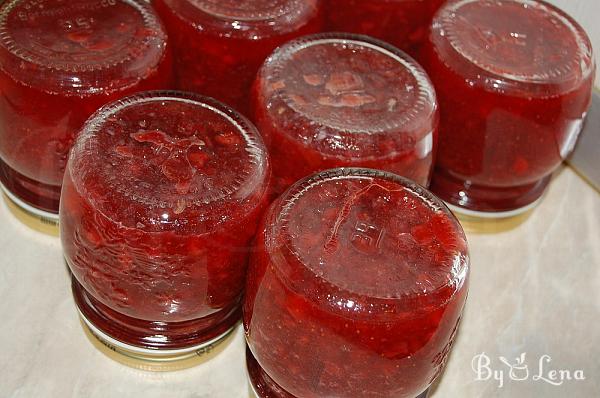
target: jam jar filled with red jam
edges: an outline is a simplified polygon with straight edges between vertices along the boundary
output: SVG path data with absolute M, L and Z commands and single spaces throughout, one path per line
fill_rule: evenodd
M 446 0 L 325 0 L 326 17 L 327 17 L 326 25 L 329 30 L 365 34 L 388 42 L 414 56 L 426 40 L 433 15 Z
M 244 323 L 248 345 L 247 364 L 252 387 L 259 398 L 320 397 L 358 398 L 365 397 L 394 398 L 414 398 L 425 392 L 442 371 L 456 334 L 467 294 L 469 262 L 467 244 L 462 228 L 441 200 L 411 181 L 387 172 L 366 169 L 342 168 L 322 172 L 296 183 L 269 208 L 256 239 L 256 247 L 250 263 L 244 307 Z
M 100 340 L 113 346 L 116 351 L 156 361 L 194 357 L 202 349 L 227 335 L 241 316 L 241 300 L 250 242 L 267 202 L 270 170 L 264 145 L 255 127 L 232 109 L 214 100 L 192 94 L 157 91 L 131 96 L 101 108 L 85 125 L 72 150 L 63 185 L 60 216 L 61 237 L 66 259 L 73 275 L 73 292 L 77 306 L 86 325 Z
M 448 2 L 435 17 L 429 43 L 423 53 L 424 65 L 432 79 L 437 92 L 441 111 L 439 151 L 431 189 L 456 210 L 467 215 L 495 218 L 513 216 L 532 208 L 545 191 L 553 173 L 574 147 L 590 104 L 595 68 L 590 41 L 580 26 L 560 10 L 544 2 L 531 0 L 461 0 Z
M 345 166 L 356 166 L 387 170 L 409 178 L 425 186 L 429 183 L 437 137 L 438 109 L 433 86 L 423 70 L 415 61 L 404 53 L 382 42 L 363 36 L 338 33 L 327 33 L 298 39 L 278 48 L 267 60 L 259 72 L 253 91 L 254 121 L 263 135 L 271 153 L 277 192 L 281 192 L 299 179 L 321 170 Z
M 76 134 L 87 118 L 101 106 L 125 95 L 141 90 L 167 88 L 172 80 L 170 49 L 166 45 L 167 36 L 157 16 L 148 4 L 141 0 L 9 0 L 2 3 L 0 10 L 0 178 L 10 206 L 21 210 L 20 215 L 53 224 L 58 220 L 59 200 L 64 170 L 68 154 Z
M 247 1 L 229 0 L 155 0 L 155 4 L 167 27 L 178 61 L 176 73 L 179 88 L 211 96 L 228 104 L 242 112 L 247 113 L 250 87 L 260 66 L 268 55 L 278 46 L 295 37 L 320 31 L 323 24 L 323 15 L 321 9 L 320 0 L 251 0 Z

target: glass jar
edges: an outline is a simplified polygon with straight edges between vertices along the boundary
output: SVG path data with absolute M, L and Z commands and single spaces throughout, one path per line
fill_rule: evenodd
M 249 111 L 248 100 L 251 85 L 260 66 L 268 55 L 278 46 L 293 38 L 306 34 L 320 31 L 323 24 L 323 17 L 319 0 L 253 0 L 249 1 L 227 0 L 155 0 L 155 6 L 165 22 L 179 62 L 176 67 L 178 88 L 211 96 L 226 103 L 245 114 Z
M 414 56 L 418 55 L 419 49 L 426 40 L 433 15 L 445 0 L 325 0 L 325 7 L 327 19 L 326 25 L 328 30 L 355 33 L 368 35 L 390 43 Z
M 167 37 L 157 16 L 148 4 L 141 0 L 82 0 L 72 1 L 50 0 L 8 0 L 0 5 L 0 168 L 0 180 L 7 196 L 23 211 L 47 223 L 57 223 L 61 185 L 68 154 L 77 132 L 89 116 L 101 106 L 125 95 L 142 90 L 169 87 L 172 79 L 170 50 L 167 46 Z
M 249 350 L 247 360 L 251 384 L 259 398 L 373 397 L 414 398 L 422 394 L 441 373 L 454 340 L 467 294 L 469 262 L 466 239 L 460 225 L 442 202 L 423 188 L 404 178 L 385 172 L 366 169 L 344 168 L 321 172 L 294 185 L 270 207 L 259 231 L 249 270 L 244 307 L 244 323 Z
M 280 193 L 299 179 L 321 170 L 345 166 L 357 166 L 386 170 L 409 178 L 425 186 L 429 183 L 437 137 L 438 109 L 434 89 L 423 69 L 411 58 L 404 53 L 382 42 L 363 36 L 338 33 L 327 33 L 297 39 L 278 48 L 267 60 L 260 70 L 253 91 L 254 121 L 264 137 L 272 156 L 276 192 Z
M 178 92 L 159 92 L 140 93 L 103 107 L 86 123 L 74 146 L 66 171 L 62 194 L 60 218 L 61 235 L 65 256 L 73 275 L 73 294 L 83 320 L 100 339 L 127 353 L 135 352 L 148 356 L 194 356 L 198 350 L 226 336 L 239 319 L 242 294 L 250 242 L 267 201 L 270 170 L 263 142 L 251 123 L 230 108 L 209 98 Z
M 571 18 L 558 9 L 544 2 L 529 0 L 494 1 L 490 0 L 452 0 L 441 8 L 434 21 L 432 33 L 423 55 L 424 66 L 433 80 L 438 96 L 441 111 L 439 151 L 431 189 L 457 211 L 468 215 L 497 218 L 517 215 L 533 207 L 544 192 L 554 172 L 573 149 L 590 105 L 595 68 L 590 41 L 580 26 Z

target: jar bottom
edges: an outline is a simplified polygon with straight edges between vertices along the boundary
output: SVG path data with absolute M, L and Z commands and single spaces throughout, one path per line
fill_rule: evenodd
M 205 351 L 212 351 L 213 347 L 226 338 L 236 326 L 241 316 L 241 310 L 239 302 L 227 309 L 203 318 L 182 322 L 154 322 L 133 318 L 119 313 L 107 307 L 89 295 L 73 276 L 72 281 L 72 288 L 74 299 L 80 314 L 90 332 L 94 337 L 111 350 L 131 358 L 142 359 L 164 365 L 166 358 L 170 358 L 167 362 L 187 358 L 194 355 L 199 356 L 204 355 Z
M 0 181 L 5 192 L 11 199 L 21 207 L 31 212 L 43 214 L 58 219 L 60 195 L 61 195 L 61 185 L 49 185 L 31 179 L 19 173 L 6 164 L 4 161 L 0 160 Z
M 446 202 L 453 211 L 470 218 L 481 219 L 506 219 L 519 216 L 529 211 L 539 204 L 552 177 L 551 174 L 532 184 L 521 186 L 503 188 L 480 186 L 458 179 L 441 170 L 436 170 L 431 183 L 430 190 Z
M 251 398 L 299 398 L 287 392 L 282 388 L 264 372 L 254 357 L 247 345 L 246 347 L 246 363 L 249 382 L 249 390 Z M 427 398 L 429 393 L 429 389 L 415 397 L 416 398 Z

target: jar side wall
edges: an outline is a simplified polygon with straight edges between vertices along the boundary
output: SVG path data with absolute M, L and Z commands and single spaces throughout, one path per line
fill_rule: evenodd
M 268 16 L 270 10 L 264 10 L 266 14 L 262 12 L 258 15 L 251 16 L 258 6 L 249 1 L 246 9 L 235 10 L 235 7 L 231 8 L 223 3 L 225 13 L 220 13 L 218 2 L 203 2 L 213 4 L 193 4 L 196 0 L 155 0 L 154 5 L 160 14 L 170 14 L 186 25 L 194 26 L 196 30 L 203 30 L 217 37 L 228 37 L 234 39 L 258 41 L 272 37 L 283 36 L 299 31 L 316 21 L 324 25 L 323 0 L 282 0 L 279 5 L 283 6 L 283 10 L 278 8 L 276 13 Z
M 573 148 L 580 132 L 591 100 L 592 75 L 584 81 L 575 90 L 561 95 L 544 97 L 532 96 L 527 98 L 503 92 L 501 86 L 495 93 L 475 85 L 467 85 L 468 79 L 448 67 L 430 42 L 424 53 L 425 65 L 436 87 L 441 111 L 439 152 L 436 166 L 454 177 L 476 185 L 494 187 L 512 187 L 532 184 L 551 174 L 569 154 Z
M 386 41 L 406 51 L 413 56 L 417 55 L 421 45 L 425 42 L 433 15 L 445 0 L 413 0 L 396 2 L 383 0 L 370 1 L 352 0 L 326 0 L 327 26 L 329 30 L 365 34 Z
M 156 6 L 166 25 L 178 62 L 176 69 L 177 87 L 182 90 L 196 92 L 213 97 L 228 104 L 244 114 L 248 114 L 250 108 L 248 95 L 255 77 L 262 63 L 276 47 L 296 37 L 317 32 L 322 28 L 322 18 L 320 13 L 293 32 L 255 39 L 233 37 L 209 29 L 201 30 L 181 18 L 168 7 L 163 0 L 158 0 Z
M 103 105 L 123 96 L 138 91 L 167 88 L 172 84 L 172 56 L 168 52 L 156 71 L 134 86 L 118 92 L 79 96 L 46 92 L 24 85 L 0 70 L 0 83 L 3 89 L 0 95 L 0 155 L 5 163 L 17 172 L 33 180 L 49 185 L 60 186 L 66 165 L 69 151 L 79 130 L 87 118 Z
M 283 46 L 263 65 L 253 84 L 251 99 L 253 120 L 261 132 L 271 152 L 274 168 L 276 191 L 280 193 L 296 181 L 315 172 L 340 167 L 361 167 L 386 170 L 411 179 L 424 186 L 429 185 L 437 144 L 439 113 L 436 97 L 429 79 L 419 65 L 413 65 L 423 84 L 423 94 L 413 108 L 405 111 L 405 118 L 410 121 L 394 127 L 390 120 L 381 121 L 384 128 L 378 127 L 376 131 L 346 130 L 327 126 L 297 111 L 287 103 L 281 90 L 282 57 L 288 58 L 290 49 L 299 44 Z M 363 41 L 369 46 L 377 46 L 410 64 L 414 62 L 410 57 L 386 44 L 366 37 L 346 34 L 330 33 L 299 39 L 297 43 L 308 43 L 319 40 L 344 40 Z M 293 92 L 288 95 L 294 97 Z
M 306 126 L 288 125 L 280 128 L 262 108 L 255 111 L 255 121 L 265 140 L 266 145 L 270 148 L 276 190 L 279 194 L 300 179 L 316 172 L 339 167 L 361 167 L 385 170 L 413 180 L 419 184 L 425 186 L 429 185 L 437 144 L 437 128 L 433 129 L 418 142 L 414 143 L 412 148 L 398 153 L 394 153 L 393 144 L 388 143 L 392 148 L 385 147 L 385 142 L 380 143 L 383 147 L 381 151 L 382 157 L 376 157 L 369 159 L 360 159 L 341 156 L 329 156 L 299 141 L 290 138 L 294 130 L 306 128 Z M 425 148 L 421 151 L 421 146 Z
M 231 229 L 224 228 L 214 233 L 201 235 L 180 234 L 175 231 L 159 233 L 147 233 L 122 226 L 110 220 L 91 206 L 89 202 L 78 193 L 68 172 L 65 179 L 61 204 L 61 233 L 66 259 L 74 275 L 88 293 L 112 310 L 133 318 L 150 321 L 181 322 L 208 316 L 228 307 L 238 301 L 243 289 L 249 244 L 265 204 L 258 206 Z
M 407 308 L 407 314 L 398 314 L 384 322 L 350 319 L 324 310 L 319 304 L 289 288 L 274 270 L 275 266 L 265 254 L 255 256 L 250 269 L 245 309 L 245 325 L 250 349 L 265 372 L 279 385 L 295 396 L 317 396 L 348 395 L 361 391 L 366 395 L 375 395 L 383 397 L 414 397 L 427 388 L 441 371 L 455 336 L 460 316 L 466 297 L 467 280 L 447 304 L 418 318 L 405 319 L 412 309 Z M 264 239 L 260 237 L 257 244 L 263 245 Z M 258 246 L 257 250 L 266 253 L 266 249 Z M 328 292 L 323 291 L 320 296 L 324 297 Z M 361 363 L 360 368 L 356 368 L 355 363 Z

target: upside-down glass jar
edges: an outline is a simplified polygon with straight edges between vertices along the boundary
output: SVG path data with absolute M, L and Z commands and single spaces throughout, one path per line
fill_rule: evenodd
M 124 355 L 153 363 L 176 363 L 197 357 L 200 351 L 224 338 L 240 318 L 242 294 L 250 242 L 267 202 L 270 171 L 266 150 L 257 130 L 249 121 L 230 108 L 209 98 L 178 92 L 159 92 L 137 94 L 101 108 L 85 125 L 73 148 L 64 179 L 60 216 L 61 237 L 66 259 L 73 275 L 73 293 L 83 321 L 98 339 Z
M 228 0 L 155 0 L 155 5 L 165 23 L 172 41 L 178 62 L 176 69 L 178 88 L 211 96 L 230 105 L 246 115 L 249 109 L 248 100 L 251 85 L 260 66 L 268 55 L 278 46 L 295 37 L 320 31 L 323 25 L 323 17 L 320 0 L 252 0 L 248 1 Z
M 433 15 L 446 0 L 325 0 L 326 19 L 326 27 L 332 31 L 348 32 L 368 35 L 390 43 L 414 56 L 418 54 L 419 49 L 426 40 Z
M 432 172 L 437 135 L 438 112 L 436 96 L 432 84 L 422 68 L 408 55 L 380 41 L 364 36 L 339 33 L 326 33 L 301 38 L 279 47 L 267 60 L 260 70 L 253 89 L 253 110 L 254 120 L 270 150 L 275 178 L 275 192 L 279 194 L 299 179 L 321 170 L 345 166 L 355 166 L 386 170 L 409 178 L 427 187 Z
M 148 4 L 141 0 L 36 0 L 9 0 L 2 3 L 0 12 L 0 179 L 9 203 L 23 221 L 39 222 L 56 226 L 58 217 L 60 190 L 68 153 L 78 131 L 89 116 L 101 106 L 125 95 L 142 90 L 166 88 L 171 84 L 172 78 L 170 50 L 167 46 L 167 37 L 157 16 Z
M 443 203 L 429 192 L 411 181 L 390 173 L 367 169 L 341 168 L 322 172 L 298 182 L 272 204 L 256 237 L 256 247 L 250 263 L 244 306 L 244 323 L 248 345 L 247 364 L 251 384 L 258 398 L 329 397 L 352 398 L 374 397 L 385 398 L 413 398 L 426 395 L 426 391 L 442 371 L 454 340 L 467 294 L 469 266 L 467 243 L 460 225 Z
M 590 41 L 580 26 L 571 18 L 550 4 L 533 0 L 452 0 L 442 7 L 435 18 L 429 44 L 424 49 L 423 62 L 436 87 L 441 110 L 439 151 L 431 189 L 460 213 L 475 217 L 504 218 L 526 212 L 538 203 L 554 172 L 573 149 L 590 105 L 595 68 Z

